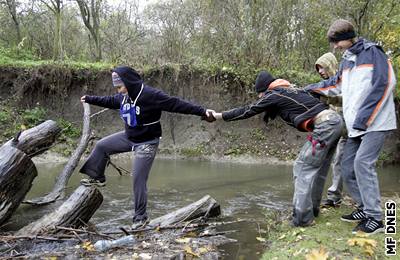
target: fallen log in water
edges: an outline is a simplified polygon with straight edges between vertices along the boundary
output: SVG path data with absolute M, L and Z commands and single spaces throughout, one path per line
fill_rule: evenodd
M 152 227 L 157 226 L 161 227 L 168 226 L 184 222 L 184 221 L 188 221 L 202 217 L 208 218 L 209 217 L 214 217 L 219 216 L 221 212 L 220 210 L 220 206 L 215 199 L 208 195 L 207 195 L 199 200 L 184 207 L 167 214 L 158 218 L 151 220 L 148 226 Z
M 86 103 L 83 103 L 84 110 L 83 123 L 82 135 L 79 143 L 77 147 L 67 163 L 64 167 L 63 170 L 56 179 L 54 187 L 52 191 L 43 197 L 41 197 L 25 201 L 25 203 L 31 204 L 40 205 L 46 204 L 54 202 L 58 199 L 62 199 L 64 196 L 64 190 L 71 176 L 79 162 L 82 155 L 87 148 L 90 137 L 90 105 Z
M 57 137 L 61 131 L 61 129 L 56 122 L 51 120 L 48 120 L 32 128 L 26 130 L 22 132 L 15 138 L 7 142 L 2 146 L 14 146 L 31 157 L 42 153 L 46 151 L 55 141 Z
M 59 226 L 77 228 L 87 223 L 92 216 L 102 203 L 103 197 L 99 190 L 94 187 L 87 187 L 80 185 L 75 191 L 60 207 L 53 212 L 30 224 L 24 227 L 17 232 L 16 235 L 33 235 L 56 232 L 55 226 Z
M 1 224 L 8 220 L 23 200 L 25 196 L 31 188 L 33 179 L 37 176 L 37 171 L 35 166 L 29 157 L 24 153 L 15 147 L 8 145 L 3 145 L 0 149 L 0 224 Z
M 30 157 L 43 152 L 49 148 L 54 141 L 61 130 L 54 121 L 49 120 L 37 126 L 19 133 L 17 135 L 14 139 L 10 140 L 0 147 L 0 225 L 4 222 L 12 215 L 24 198 L 27 193 L 31 188 L 33 179 L 37 176 L 37 171 Z

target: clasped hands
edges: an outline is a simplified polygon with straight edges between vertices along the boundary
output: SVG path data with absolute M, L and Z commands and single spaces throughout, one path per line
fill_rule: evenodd
M 206 115 L 202 117 L 202 120 L 204 120 L 210 123 L 216 121 L 218 119 L 222 119 L 222 113 L 217 113 L 216 111 L 209 109 L 206 110 Z

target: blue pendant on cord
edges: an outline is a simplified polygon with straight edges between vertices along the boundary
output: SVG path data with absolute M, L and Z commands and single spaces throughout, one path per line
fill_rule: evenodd
M 120 110 L 120 115 L 124 122 L 131 127 L 134 127 L 138 125 L 137 122 L 136 115 L 137 111 L 139 115 L 140 108 L 130 103 L 125 103 L 121 105 Z

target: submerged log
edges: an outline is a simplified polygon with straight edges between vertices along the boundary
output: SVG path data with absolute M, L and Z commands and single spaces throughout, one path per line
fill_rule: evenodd
M 161 227 L 173 225 L 203 217 L 206 218 L 219 216 L 221 213 L 220 206 L 217 201 L 210 196 L 208 194 L 199 200 L 184 207 L 157 218 L 150 221 L 149 226 L 152 227 L 158 226 Z
M 62 171 L 56 179 L 54 187 L 52 191 L 43 197 L 41 197 L 25 201 L 25 203 L 31 204 L 40 205 L 46 204 L 54 202 L 58 199 L 64 198 L 64 190 L 71 176 L 79 162 L 82 155 L 87 148 L 90 137 L 90 107 L 88 103 L 83 103 L 84 110 L 82 135 L 79 143 L 77 147 Z
M 103 196 L 97 188 L 93 187 L 87 187 L 80 185 L 75 191 L 61 206 L 51 213 L 28 225 L 19 230 L 15 235 L 36 235 L 56 231 L 55 227 L 58 226 L 75 228 L 79 228 L 87 223 L 95 212 L 100 206 L 103 200 Z
M 3 145 L 0 149 L 0 224 L 1 224 L 8 220 L 23 200 L 25 196 L 31 188 L 33 180 L 37 175 L 37 171 L 35 166 L 31 159 L 25 153 L 14 147 L 9 145 Z
M 31 157 L 42 153 L 49 149 L 54 142 L 61 131 L 61 128 L 57 126 L 56 121 L 48 120 L 32 128 L 26 130 L 17 135 L 17 137 L 11 140 L 4 144 L 4 146 L 10 145 L 14 146 L 25 153 Z

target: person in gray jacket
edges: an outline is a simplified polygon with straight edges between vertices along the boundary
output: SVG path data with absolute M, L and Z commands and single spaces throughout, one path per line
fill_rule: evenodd
M 331 186 L 327 189 L 327 199 L 321 202 L 323 207 L 339 207 L 342 201 L 343 181 L 341 175 L 341 162 L 343 154 L 344 149 L 343 149 L 347 139 L 347 134 L 344 130 L 342 135 L 338 142 L 332 165 L 332 182 Z M 317 59 L 315 63 L 315 68 L 317 72 L 318 72 L 322 79 L 327 79 L 330 77 L 335 75 L 338 69 L 338 62 L 336 58 L 333 53 L 327 52 Z M 343 117 L 342 105 L 341 96 L 336 97 L 332 98 L 321 96 L 322 101 L 329 104 L 330 108 L 337 112 Z
M 357 203 L 358 208 L 350 214 L 341 216 L 342 221 L 353 222 L 358 222 L 357 226 L 353 229 L 353 233 L 360 232 L 372 234 L 384 231 L 382 217 L 381 199 L 378 180 L 375 165 L 387 134 L 389 130 L 396 129 L 396 118 L 393 92 L 396 84 L 396 80 L 392 66 L 381 46 L 362 38 L 357 38 L 353 25 L 348 20 L 338 19 L 330 27 L 327 34 L 329 42 L 337 49 L 344 51 L 338 72 L 327 80 L 307 86 L 306 90 L 328 96 L 342 95 L 343 103 L 343 112 L 348 135 L 348 139 L 345 145 L 342 163 L 342 176 L 351 197 Z

